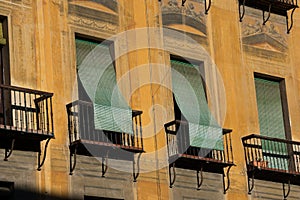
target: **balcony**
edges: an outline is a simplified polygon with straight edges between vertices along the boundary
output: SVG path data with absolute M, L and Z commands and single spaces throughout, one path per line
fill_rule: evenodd
M 5 156 L 4 160 L 7 161 L 12 154 L 13 150 L 21 150 L 39 152 L 38 163 L 38 171 L 44 163 L 46 156 L 46 150 L 50 139 L 54 138 L 53 120 L 52 103 L 52 98 L 53 94 L 45 92 L 12 86 L 0 85 L 0 147 L 5 149 Z M 42 140 L 46 140 L 43 156 L 41 151 L 40 144 Z
M 230 185 L 229 174 L 230 168 L 234 165 L 233 161 L 233 157 L 231 141 L 231 134 L 232 130 L 227 129 L 223 129 L 223 135 L 224 149 L 222 150 L 202 148 L 192 146 L 189 144 L 189 140 L 187 136 L 189 135 L 188 122 L 184 121 L 175 120 L 165 124 L 165 130 L 167 138 L 168 153 L 169 161 L 169 169 L 170 187 L 172 187 L 175 182 L 176 176 L 175 168 L 179 168 L 193 170 L 197 172 L 197 189 L 200 190 L 203 180 L 202 172 L 209 172 L 221 174 L 223 175 L 223 179 L 224 193 L 228 190 Z M 225 186 L 225 173 L 227 178 L 227 186 Z M 225 168 L 227 168 L 227 172 L 223 173 Z M 172 176 L 172 171 L 173 173 L 173 179 Z
M 262 10 L 263 14 L 263 25 L 269 20 L 271 13 L 272 13 L 286 17 L 287 33 L 289 33 L 293 25 L 293 15 L 296 8 L 298 8 L 297 0 L 239 0 L 239 10 L 240 20 L 241 22 L 243 18 L 245 13 L 245 6 L 247 6 L 256 9 Z M 289 23 L 288 10 L 292 10 L 290 14 L 290 26 Z M 267 12 L 267 16 L 265 16 L 265 12 Z
M 107 167 L 107 158 L 133 161 L 134 164 L 134 154 L 144 152 L 143 147 L 142 130 L 141 117 L 142 111 L 132 111 L 132 127 L 133 133 L 115 132 L 113 131 L 99 130 L 95 128 L 94 119 L 94 110 L 93 103 L 79 100 L 77 100 L 67 105 L 69 138 L 70 144 L 70 161 L 71 165 L 70 170 L 70 174 L 72 174 L 76 165 L 76 154 L 88 156 L 103 157 L 102 168 L 102 177 L 106 173 Z M 134 178 L 137 179 L 137 174 L 134 174 Z M 74 162 L 72 165 L 72 158 L 73 157 Z
M 290 191 L 290 184 L 300 185 L 300 142 L 293 141 L 282 139 L 268 137 L 259 135 L 252 134 L 242 138 L 247 168 L 248 179 L 248 183 L 249 195 L 254 187 L 254 179 L 276 182 L 283 184 L 283 192 L 284 198 L 288 198 L 287 197 Z M 285 184 L 288 184 L 288 190 L 285 189 Z

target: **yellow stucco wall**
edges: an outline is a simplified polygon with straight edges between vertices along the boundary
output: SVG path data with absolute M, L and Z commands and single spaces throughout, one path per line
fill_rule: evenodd
M 136 0 L 132 1 L 124 0 L 119 0 L 117 13 L 104 5 L 89 1 L 45 0 L 9 0 L 0 2 L 0 15 L 7 16 L 9 21 L 11 80 L 13 85 L 52 92 L 54 93 L 53 104 L 55 139 L 51 141 L 46 162 L 41 172 L 36 172 L 36 187 L 39 192 L 65 197 L 84 197 L 77 194 L 73 187 L 79 180 L 84 181 L 88 179 L 69 176 L 69 160 L 67 116 L 65 105 L 76 98 L 76 74 L 75 33 L 87 35 L 103 39 L 107 39 L 117 34 L 136 29 L 142 29 L 134 34 L 125 34 L 127 41 L 120 41 L 120 45 L 115 47 L 116 52 L 127 52 L 116 60 L 117 66 L 116 70 L 118 81 L 129 71 L 136 71 L 136 76 L 126 80 L 124 85 L 120 86 L 121 90 L 132 94 L 130 101 L 132 108 L 143 111 L 142 119 L 144 128 L 144 148 L 146 152 L 141 160 L 141 165 L 147 172 L 141 173 L 137 183 L 131 183 L 120 193 L 134 193 L 129 195 L 123 194 L 127 199 L 132 198 L 141 200 L 152 199 L 179 199 L 178 194 L 184 196 L 184 192 L 179 190 L 175 192 L 169 188 L 169 182 L 167 162 L 166 140 L 163 124 L 174 119 L 172 92 L 167 88 L 157 84 L 163 82 L 166 86 L 171 87 L 170 76 L 167 70 L 170 64 L 169 58 L 172 49 L 183 49 L 185 56 L 195 59 L 207 59 L 186 47 L 184 38 L 176 38 L 178 43 L 170 44 L 163 43 L 174 38 L 164 36 L 163 32 L 151 32 L 153 28 L 162 30 L 163 26 L 182 31 L 186 36 L 193 35 L 201 42 L 193 45 L 200 45 L 206 50 L 217 67 L 224 85 L 226 110 L 219 111 L 217 115 L 224 116 L 223 127 L 232 129 L 232 142 L 235 166 L 231 170 L 231 186 L 226 195 L 219 195 L 220 199 L 237 200 L 255 199 L 247 194 L 246 170 L 241 137 L 253 133 L 259 133 L 259 126 L 254 83 L 254 72 L 258 72 L 285 78 L 292 134 L 293 140 L 300 140 L 300 105 L 300 55 L 300 38 L 300 15 L 298 9 L 295 13 L 293 30 L 288 36 L 285 32 L 284 18 L 277 17 L 271 18 L 267 25 L 274 24 L 280 34 L 286 41 L 286 51 L 278 52 L 265 44 L 247 44 L 243 43 L 245 24 L 254 22 L 261 19 L 254 10 L 248 9 L 244 20 L 241 24 L 238 19 L 238 5 L 236 1 L 212 1 L 212 6 L 208 14 L 203 17 L 206 28 L 206 33 L 184 24 L 173 24 L 163 25 L 162 6 L 167 6 L 167 0 Z M 102 13 L 114 15 L 118 20 L 115 24 L 101 21 L 101 18 L 85 17 L 70 10 L 71 5 L 96 10 Z M 187 0 L 186 5 L 193 3 L 197 11 L 203 9 L 203 3 Z M 271 53 L 275 57 L 267 58 L 260 56 L 258 49 Z M 201 191 L 195 190 L 193 196 L 201 196 Z M 134 51 L 124 51 L 123 45 Z M 216 77 L 216 72 L 212 71 L 210 77 Z M 149 48 L 153 43 L 159 49 Z M 218 181 L 223 181 L 218 176 Z M 99 177 L 98 181 L 104 180 Z

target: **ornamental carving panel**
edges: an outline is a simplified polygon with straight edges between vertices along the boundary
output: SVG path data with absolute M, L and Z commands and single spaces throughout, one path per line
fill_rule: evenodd
M 110 23 L 101 21 L 88 18 L 81 17 L 73 15 L 71 15 L 70 17 L 69 15 L 70 23 L 78 26 L 85 27 L 90 29 L 94 29 L 98 30 L 112 33 L 116 33 L 117 31 L 117 26 Z
M 184 32 L 191 35 L 191 37 L 197 37 L 205 43 L 206 35 L 207 35 L 206 20 L 205 10 L 203 2 L 191 0 L 185 2 L 184 6 L 182 6 L 182 0 L 162 0 L 161 5 L 162 17 L 163 25 L 169 28 L 174 29 L 181 32 Z
M 287 36 L 284 24 L 280 23 L 280 21 L 272 20 L 268 21 L 264 26 L 259 14 L 258 16 L 253 15 L 251 16 L 247 16 L 243 21 L 241 25 L 241 33 L 242 39 L 243 49 L 248 55 L 252 55 L 257 58 L 260 58 L 282 62 L 286 62 L 287 56 L 288 45 L 287 44 Z
M 263 33 L 268 35 L 276 40 L 282 44 L 282 45 L 287 46 L 287 40 L 285 34 L 280 33 L 280 31 L 279 27 L 275 24 L 271 22 L 267 23 L 266 25 L 262 25 L 262 22 L 258 20 L 254 20 L 254 21 L 246 23 L 247 22 L 243 22 L 242 25 L 242 36 L 245 37 L 253 35 L 257 35 Z
M 162 0 L 162 14 L 171 13 L 183 14 L 192 18 L 200 22 L 205 23 L 206 21 L 205 15 L 204 12 L 204 8 L 201 2 L 200 4 L 199 1 L 190 1 L 186 2 L 184 6 L 181 5 L 181 0 L 180 1 L 176 0 Z

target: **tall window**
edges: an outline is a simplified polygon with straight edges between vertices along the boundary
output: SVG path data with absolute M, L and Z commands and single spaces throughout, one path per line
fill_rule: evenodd
M 132 111 L 128 104 L 121 93 L 117 85 L 114 59 L 113 52 L 113 43 L 105 42 L 101 42 L 80 37 L 76 37 L 75 41 L 76 45 L 76 51 L 77 71 L 79 95 L 79 99 L 93 103 L 94 117 L 94 125 L 96 129 L 118 132 L 132 133 Z
M 255 84 L 257 105 L 259 118 L 260 134 L 266 136 L 285 139 L 285 138 L 290 139 L 290 134 L 288 114 L 286 97 L 284 80 L 268 78 L 262 78 L 262 76 L 256 75 L 255 78 Z
M 256 96 L 258 112 L 259 119 L 260 133 L 261 135 L 276 138 L 287 139 L 291 139 L 289 123 L 288 114 L 288 110 L 286 98 L 285 87 L 285 83 L 283 79 L 273 78 L 268 77 L 263 75 L 257 75 L 256 73 L 255 80 Z M 268 162 L 268 167 L 273 168 L 285 170 L 289 169 L 289 147 L 284 144 L 280 144 L 275 141 L 264 141 L 263 139 L 262 144 L 262 155 L 264 160 Z
M 188 130 L 184 131 L 189 134 L 182 136 L 181 140 L 186 141 L 184 146 L 188 146 L 205 149 L 214 149 L 223 150 L 223 146 L 222 129 L 212 115 L 208 106 L 206 95 L 205 85 L 203 79 L 203 62 L 190 63 L 183 60 L 171 57 L 172 79 L 172 87 L 174 98 L 174 107 L 176 119 L 180 119 L 186 121 Z

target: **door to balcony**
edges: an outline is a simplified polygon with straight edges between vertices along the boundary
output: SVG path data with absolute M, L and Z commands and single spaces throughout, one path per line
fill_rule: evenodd
M 46 149 L 43 154 L 43 156 L 41 150 L 41 141 L 46 140 L 45 149 L 47 148 L 50 139 L 54 138 L 52 104 L 52 93 L 44 92 L 21 87 L 11 86 L 10 77 L 9 48 L 7 18 L 0 16 L 0 148 L 5 148 L 5 155 L 4 159 L 6 162 L 12 154 L 13 150 L 21 150 L 39 152 L 38 161 L 38 170 L 43 164 L 46 157 Z
M 283 194 L 285 199 L 289 195 L 290 189 L 290 184 L 299 185 L 299 142 L 292 141 L 286 93 L 285 90 L 285 83 L 284 79 L 261 74 L 255 73 L 254 84 L 255 82 L 257 108 L 259 120 L 260 133 L 259 135 L 253 134 L 242 138 L 244 149 L 247 168 L 249 195 L 254 188 L 255 179 L 283 183 Z M 287 189 L 285 186 L 287 183 Z
M 135 182 L 139 173 L 134 168 L 138 165 L 141 154 L 144 152 L 143 148 L 142 127 L 141 117 L 142 111 L 132 110 L 129 104 L 122 94 L 116 79 L 116 68 L 114 60 L 114 52 L 113 43 L 105 41 L 101 42 L 96 39 L 86 39 L 90 37 L 87 37 L 79 35 L 75 37 L 76 49 L 77 77 L 78 85 L 78 99 L 72 102 L 67 105 L 68 123 L 70 147 L 70 176 L 76 168 L 76 155 L 82 155 L 98 157 L 102 157 L 102 177 L 106 174 L 109 159 L 124 160 L 132 162 L 133 166 L 133 178 Z
M 231 130 L 222 129 L 210 111 L 207 100 L 206 87 L 204 80 L 204 71 L 203 62 L 191 61 L 189 62 L 181 58 L 172 57 L 171 56 L 172 79 L 172 85 L 175 120 L 165 124 L 165 129 L 168 149 L 169 167 L 169 174 L 170 188 L 174 185 L 176 178 L 176 172 L 175 168 L 187 169 L 196 171 L 197 185 L 196 189 L 200 190 L 203 180 L 203 172 L 209 172 L 223 174 L 223 178 L 224 194 L 229 188 L 230 183 L 229 178 L 229 172 L 232 166 L 234 166 L 231 142 Z M 224 174 L 226 174 L 227 184 L 225 178 Z

